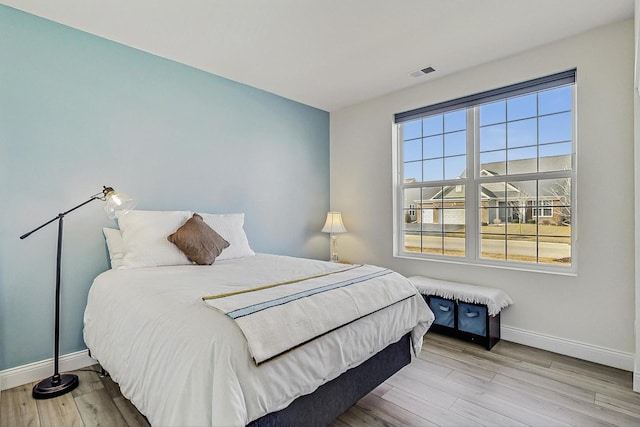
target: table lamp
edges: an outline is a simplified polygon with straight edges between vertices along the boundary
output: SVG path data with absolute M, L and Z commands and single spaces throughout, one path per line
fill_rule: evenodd
M 337 238 L 336 234 L 343 233 L 347 232 L 342 220 L 340 212 L 328 212 L 325 224 L 321 231 L 326 233 L 330 233 L 331 239 L 331 262 L 339 262 L 337 250 Z

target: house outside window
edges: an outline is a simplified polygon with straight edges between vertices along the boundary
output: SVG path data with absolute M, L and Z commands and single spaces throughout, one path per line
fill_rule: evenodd
M 529 268 L 552 271 L 575 271 L 574 229 L 575 209 L 572 203 L 576 178 L 574 125 L 575 69 L 565 72 L 402 113 L 395 115 L 396 129 L 397 163 L 394 167 L 395 177 L 395 228 L 394 255 Z
M 531 211 L 533 217 L 554 217 L 554 209 L 553 200 L 539 200 L 539 207 L 534 207 L 533 201 L 530 201 Z

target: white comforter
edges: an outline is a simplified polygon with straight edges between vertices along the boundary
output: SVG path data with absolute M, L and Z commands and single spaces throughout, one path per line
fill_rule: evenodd
M 313 274 L 326 268 L 325 262 L 262 254 L 249 257 L 219 261 L 211 266 L 184 266 L 110 270 L 97 276 L 90 291 L 85 316 L 84 339 L 92 354 L 119 384 L 123 395 L 131 400 L 154 426 L 182 426 L 243 425 L 270 412 L 284 408 L 298 396 L 312 392 L 321 385 L 362 362 L 411 331 L 414 350 L 420 350 L 423 336 L 433 320 L 433 315 L 417 292 L 414 297 L 360 319 L 256 368 L 249 353 L 246 340 L 235 323 L 225 315 L 206 307 L 201 296 L 235 291 Z

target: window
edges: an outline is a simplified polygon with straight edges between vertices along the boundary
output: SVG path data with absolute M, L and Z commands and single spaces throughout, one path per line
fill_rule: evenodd
M 395 196 L 396 237 L 395 255 L 456 260 L 473 263 L 520 266 L 545 270 L 573 268 L 575 234 L 572 220 L 575 216 L 572 196 L 576 173 L 575 163 L 574 106 L 575 69 L 565 72 L 395 115 L 397 154 Z
M 539 206 L 535 208 L 533 201 L 530 201 L 530 205 L 532 210 L 532 217 L 553 217 L 553 200 L 539 200 Z

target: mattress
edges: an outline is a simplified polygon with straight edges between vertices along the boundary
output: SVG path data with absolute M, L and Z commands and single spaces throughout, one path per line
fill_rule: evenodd
M 122 392 L 149 420 L 152 425 L 181 426 L 243 425 L 266 414 L 284 408 L 300 395 L 308 394 L 352 367 L 357 366 L 407 333 L 411 333 L 413 351 L 419 352 L 423 337 L 433 320 L 433 315 L 418 292 L 412 297 L 363 317 L 257 366 L 252 359 L 245 336 L 231 318 L 205 304 L 201 298 L 206 295 L 229 293 L 313 275 L 326 270 L 331 263 L 320 261 L 265 254 L 217 261 L 211 266 L 182 265 L 105 271 L 96 278 L 90 290 L 84 318 L 84 339 L 92 354 L 120 386 Z M 397 280 L 407 280 L 398 274 Z

